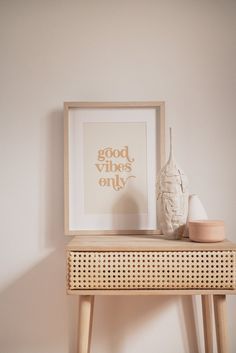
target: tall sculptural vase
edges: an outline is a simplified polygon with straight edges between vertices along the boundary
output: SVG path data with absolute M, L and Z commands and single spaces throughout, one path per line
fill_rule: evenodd
M 157 182 L 157 210 L 158 222 L 163 234 L 169 237 L 176 239 L 180 238 L 184 233 L 186 222 L 188 210 L 188 198 L 189 194 L 188 189 L 188 182 L 187 177 L 175 161 L 173 156 L 172 135 L 171 128 L 170 130 L 170 149 L 169 158 L 167 162 L 161 170 Z

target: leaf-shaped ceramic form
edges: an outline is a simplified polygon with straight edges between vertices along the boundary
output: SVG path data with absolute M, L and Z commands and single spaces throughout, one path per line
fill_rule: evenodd
M 188 209 L 188 181 L 186 176 L 180 168 L 175 161 L 173 157 L 172 137 L 171 128 L 170 130 L 170 153 L 169 158 L 167 162 L 160 172 L 157 183 L 157 191 L 158 213 L 158 221 L 163 234 L 170 237 L 179 238 L 184 232 L 186 221 Z

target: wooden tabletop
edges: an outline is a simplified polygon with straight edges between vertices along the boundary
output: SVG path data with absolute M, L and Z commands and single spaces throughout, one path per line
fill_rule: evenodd
M 73 239 L 68 242 L 67 246 L 67 250 L 94 251 L 164 251 L 195 251 L 199 250 L 218 251 L 236 250 L 236 245 L 228 240 L 222 242 L 212 243 L 199 243 L 193 242 L 188 239 L 178 240 L 171 240 L 165 239 L 165 237 L 161 235 L 91 235 L 86 235 L 73 236 Z

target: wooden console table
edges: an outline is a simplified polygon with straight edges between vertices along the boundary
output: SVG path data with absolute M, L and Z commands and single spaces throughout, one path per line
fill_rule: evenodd
M 213 353 L 212 340 L 212 329 L 211 306 L 213 297 L 218 353 L 229 353 L 228 348 L 226 318 L 226 295 L 236 294 L 236 245 L 228 241 L 217 243 L 194 243 L 187 240 L 171 241 L 163 239 L 159 236 L 147 235 L 115 235 L 100 236 L 92 235 L 81 235 L 73 238 L 67 246 L 67 262 L 68 294 L 80 296 L 79 324 L 78 333 L 78 353 L 89 353 L 91 336 L 94 299 L 94 295 L 201 295 L 202 300 L 203 320 L 206 353 Z

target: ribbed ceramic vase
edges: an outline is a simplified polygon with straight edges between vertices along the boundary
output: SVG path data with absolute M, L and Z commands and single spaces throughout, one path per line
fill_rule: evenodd
M 170 128 L 170 149 L 169 158 L 167 162 L 160 172 L 157 182 L 157 207 L 158 222 L 161 229 L 162 233 L 168 237 L 176 239 L 180 238 L 184 234 L 187 216 L 188 208 L 188 184 L 187 177 L 177 164 L 173 156 L 172 135 Z

